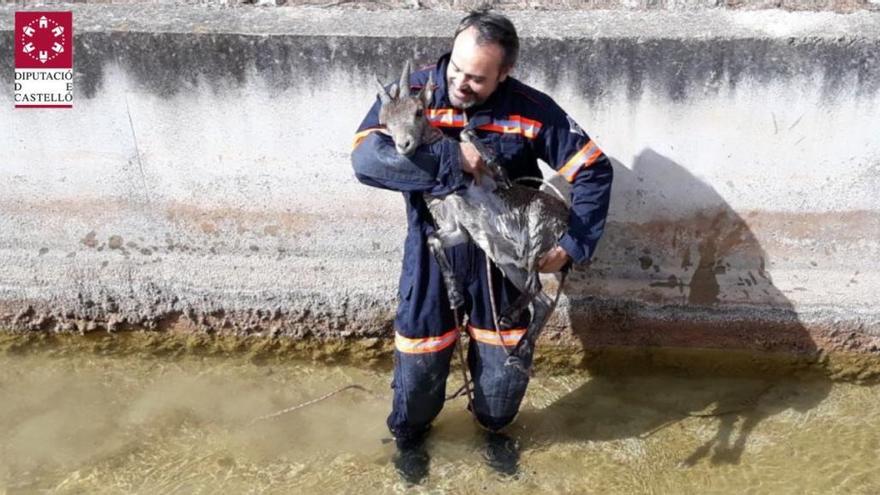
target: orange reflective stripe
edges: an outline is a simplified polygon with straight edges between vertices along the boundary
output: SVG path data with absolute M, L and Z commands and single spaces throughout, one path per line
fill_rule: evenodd
M 542 123 L 536 120 L 526 118 L 520 115 L 511 115 L 506 119 L 499 119 L 479 127 L 477 129 L 508 134 L 518 134 L 530 139 L 536 138 L 542 127 Z M 467 125 L 467 117 L 462 111 L 454 108 L 435 108 L 426 110 L 426 116 L 433 127 L 445 127 L 462 128 Z
M 522 135 L 528 139 L 532 139 L 536 138 L 542 126 L 541 122 L 523 117 L 519 115 L 511 115 L 506 119 L 494 120 L 492 123 L 481 126 L 477 129 L 509 134 L 515 134 Z
M 434 109 L 426 109 L 426 116 L 432 126 L 437 127 L 465 127 L 466 123 L 466 118 L 465 114 L 458 110 L 453 108 L 438 108 Z
M 572 170 L 576 166 L 582 164 L 584 159 L 587 155 L 588 150 L 595 146 L 592 140 L 590 140 L 576 153 L 567 161 L 563 167 L 558 170 L 558 173 L 564 176 Z
M 454 343 L 458 335 L 458 329 L 453 329 L 440 336 L 421 338 L 408 338 L 403 336 L 399 333 L 395 331 L 395 346 L 398 351 L 409 354 L 417 354 L 435 352 L 441 351 Z
M 479 342 L 491 345 L 503 346 L 514 346 L 526 334 L 526 329 L 513 329 L 497 332 L 493 330 L 477 328 L 469 325 L 468 328 L 472 337 Z
M 595 150 L 589 157 L 588 156 L 586 163 L 584 164 L 584 168 L 591 166 L 602 154 L 602 152 L 597 146 Z
M 379 126 L 374 128 L 369 128 L 357 133 L 354 137 L 352 148 L 353 149 L 357 147 L 370 133 L 382 130 Z
M 602 152 L 591 139 L 590 141 L 569 159 L 562 168 L 559 169 L 558 173 L 566 178 L 567 182 L 573 182 L 580 170 L 590 166 L 602 155 Z
M 526 118 L 519 115 L 512 115 L 510 120 L 517 120 L 521 122 L 525 126 L 529 127 L 533 127 L 539 131 L 543 124 L 539 121 L 531 119 Z

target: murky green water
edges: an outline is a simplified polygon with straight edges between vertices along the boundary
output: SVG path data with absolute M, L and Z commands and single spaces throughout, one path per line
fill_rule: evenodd
M 464 398 L 448 404 L 436 423 L 428 447 L 431 457 L 430 474 L 422 487 L 406 488 L 390 463 L 394 448 L 384 427 L 390 396 L 388 371 L 296 364 L 256 365 L 244 358 L 149 358 L 33 353 L 24 355 L 0 355 L 0 493 L 391 493 L 407 491 L 441 493 L 782 493 L 879 493 L 880 485 L 880 388 L 818 381 L 736 379 L 693 376 L 536 376 L 530 388 L 523 411 L 510 433 L 521 442 L 520 475 L 510 479 L 496 474 L 483 463 L 483 437 L 464 409 Z M 348 384 L 361 384 L 375 394 L 350 390 L 280 417 L 251 424 L 252 419 L 320 396 Z

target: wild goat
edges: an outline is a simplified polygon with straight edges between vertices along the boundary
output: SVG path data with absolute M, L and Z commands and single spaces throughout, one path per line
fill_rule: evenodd
M 543 192 L 508 180 L 505 172 L 497 162 L 495 154 L 480 142 L 471 128 L 461 132 L 461 140 L 475 145 L 493 177 L 469 184 L 464 190 L 442 197 L 424 197 L 437 229 L 428 238 L 429 247 L 440 265 L 452 309 L 457 310 L 464 302 L 462 294 L 444 250 L 472 239 L 521 293 L 520 297 L 497 315 L 496 326 L 509 326 L 531 303 L 533 312 L 531 321 L 524 335 L 513 349 L 506 363 L 524 370 L 523 362 L 531 353 L 535 342 L 555 306 L 555 301 L 541 290 L 537 266 L 538 259 L 556 245 L 568 226 L 568 208 L 562 200 Z M 392 85 L 388 91 L 379 83 L 379 97 L 382 103 L 379 120 L 393 140 L 399 154 L 411 155 L 420 144 L 448 138 L 438 129 L 430 125 L 424 113 L 433 95 L 433 73 L 418 94 L 410 94 L 410 63 L 406 62 L 399 83 Z M 564 274 L 559 286 L 561 291 Z

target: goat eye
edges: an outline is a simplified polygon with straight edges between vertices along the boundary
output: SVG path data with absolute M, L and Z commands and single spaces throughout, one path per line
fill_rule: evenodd
M 418 117 L 422 117 L 423 115 L 423 110 L 420 109 L 416 111 L 415 116 Z

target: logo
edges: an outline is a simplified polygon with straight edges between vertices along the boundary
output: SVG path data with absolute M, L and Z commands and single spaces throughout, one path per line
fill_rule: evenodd
M 570 132 L 574 134 L 582 136 L 586 136 L 586 134 L 580 126 L 568 115 L 566 115 L 570 128 Z
M 73 98 L 73 41 L 72 12 L 26 12 L 15 12 L 15 60 L 14 99 L 16 108 L 72 108 Z

